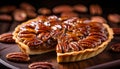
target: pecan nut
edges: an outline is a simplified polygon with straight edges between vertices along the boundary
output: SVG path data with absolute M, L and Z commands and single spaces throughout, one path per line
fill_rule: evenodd
M 16 6 L 12 5 L 8 5 L 0 7 L 0 12 L 3 13 L 8 13 L 13 12 L 16 8 Z
M 12 17 L 9 15 L 5 14 L 1 14 L 0 17 L 0 21 L 12 21 Z
M 13 13 L 14 19 L 17 21 L 22 21 L 26 20 L 27 16 L 27 15 L 25 11 L 20 9 L 16 9 Z
M 120 15 L 115 13 L 113 14 L 109 14 L 108 16 L 108 20 L 113 23 L 119 23 L 120 21 Z
M 38 8 L 38 13 L 41 14 L 45 15 L 50 14 L 51 14 L 51 10 L 47 8 L 40 8 L 39 10 Z
M 54 6 L 53 11 L 55 14 L 65 12 L 69 12 L 73 11 L 73 8 L 71 6 L 67 5 L 60 5 L 55 7 Z
M 73 7 L 75 11 L 82 12 L 87 12 L 88 10 L 86 6 L 81 4 L 77 4 L 79 5 L 76 5 Z
M 115 52 L 120 52 L 120 43 L 116 43 L 118 44 L 114 44 L 111 46 L 111 50 Z
M 20 52 L 12 52 L 14 53 L 10 53 L 6 55 L 7 60 L 17 62 L 26 62 L 30 60 L 29 56 L 27 54 Z
M 103 13 L 102 10 L 102 9 L 99 5 L 95 4 L 94 4 L 90 6 L 90 13 L 93 15 L 97 14 L 100 15 Z
M 15 43 L 15 40 L 11 37 L 13 37 L 12 33 L 3 33 L 5 34 L 1 34 L 0 37 L 0 42 L 9 43 Z
M 31 63 L 28 67 L 30 69 L 54 69 L 52 64 L 48 62 L 33 62 L 35 63 Z
M 35 7 L 30 4 L 26 2 L 24 2 L 20 4 L 20 8 L 21 8 L 27 11 L 36 11 Z

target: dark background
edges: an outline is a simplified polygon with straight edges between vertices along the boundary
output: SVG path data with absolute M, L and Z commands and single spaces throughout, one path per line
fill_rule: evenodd
M 85 5 L 88 6 L 92 4 L 98 4 L 102 6 L 103 10 L 106 9 L 106 12 L 113 12 L 113 11 L 117 13 L 119 13 L 120 11 L 119 5 L 120 7 L 119 2 L 119 0 L 1 0 L 0 2 L 0 6 L 7 5 L 12 5 L 10 4 L 18 6 L 19 4 L 23 2 L 27 2 L 31 4 L 37 8 L 40 7 L 44 7 L 53 8 L 53 7 L 58 5 L 65 4 L 71 5 L 80 4 L 80 3 Z M 111 9 L 112 10 L 107 10 L 107 9 Z
M 51 9 L 56 6 L 58 5 L 65 4 L 72 5 L 79 4 L 83 4 L 89 8 L 90 5 L 93 4 L 99 4 L 102 8 L 104 12 L 103 11 L 103 15 L 106 15 L 110 13 L 116 13 L 120 14 L 120 10 L 119 6 L 120 6 L 118 3 L 119 3 L 119 0 L 0 0 L 0 6 L 11 5 L 16 5 L 18 7 L 20 3 L 25 2 L 27 2 L 31 4 L 37 9 L 41 7 L 46 7 Z M 12 25 L 11 26 L 12 22 L 11 24 L 6 24 L 3 26 L 1 22 L 0 24 L 1 28 L 0 29 L 1 29 L 0 34 L 5 33 L 3 32 L 7 32 L 11 29 L 9 29 Z M 0 65 L 0 69 L 8 69 L 6 67 L 1 64 Z M 3 31 L 1 30 L 4 28 L 9 28 L 7 30 Z

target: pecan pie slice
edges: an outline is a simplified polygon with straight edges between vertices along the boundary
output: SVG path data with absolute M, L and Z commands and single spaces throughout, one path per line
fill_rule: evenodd
M 72 62 L 87 59 L 91 57 L 95 56 L 100 53 L 105 49 L 107 45 L 111 40 L 113 37 L 113 32 L 111 28 L 106 24 L 104 23 L 94 22 L 87 19 L 83 19 L 76 17 L 69 18 L 63 17 L 65 18 L 61 17 L 62 18 L 55 16 L 40 16 L 36 18 L 23 23 L 15 28 L 15 30 L 13 33 L 13 37 L 18 44 L 20 49 L 24 52 L 31 55 L 39 54 L 51 51 L 56 49 L 57 57 L 57 61 L 60 62 Z

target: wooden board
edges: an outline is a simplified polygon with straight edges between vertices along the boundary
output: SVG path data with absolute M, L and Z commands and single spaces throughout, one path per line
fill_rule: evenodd
M 119 41 L 119 39 L 120 41 L 119 36 L 117 36 L 110 42 L 112 43 L 109 43 L 108 47 L 101 53 L 96 56 L 86 60 L 76 62 L 68 63 L 64 63 L 58 64 L 56 60 L 56 53 L 55 51 L 39 55 L 30 56 L 31 60 L 27 63 L 17 63 L 6 60 L 6 56 L 5 58 L 6 54 L 7 54 L 11 52 L 15 52 L 20 51 L 20 50 L 17 45 L 18 44 L 10 44 L 0 43 L 0 59 L 1 59 L 0 61 L 2 61 L 2 63 L 8 67 L 13 68 L 15 67 L 19 69 L 19 68 L 22 69 L 27 69 L 29 64 L 33 62 L 40 61 L 47 61 L 53 63 L 53 64 L 55 68 L 56 69 L 80 69 L 89 68 L 89 67 L 97 65 L 108 62 L 120 59 L 120 53 L 116 53 L 111 51 L 110 48 L 111 45 Z

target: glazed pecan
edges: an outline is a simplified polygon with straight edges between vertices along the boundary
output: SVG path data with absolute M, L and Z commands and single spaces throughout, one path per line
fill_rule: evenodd
M 63 52 L 62 43 L 58 43 L 56 47 L 56 52 L 62 53 Z
M 73 50 L 71 51 L 79 51 L 80 49 L 79 48 L 79 44 L 76 42 L 73 42 L 69 43 L 69 47 Z
M 111 47 L 111 50 L 115 52 L 120 52 L 120 43 L 115 43 L 117 44 L 113 44 Z
M 11 37 L 13 37 L 12 33 L 3 33 L 5 34 L 1 34 L 0 37 L 0 42 L 9 43 L 15 43 L 15 40 Z
M 28 67 L 30 69 L 54 69 L 52 64 L 48 62 L 33 62 L 35 63 L 31 63 Z
M 101 41 L 105 41 L 107 39 L 107 35 L 103 33 L 97 32 L 93 32 L 88 35 L 90 36 L 94 36 L 92 37 L 101 39 Z
M 26 62 L 30 60 L 29 56 L 27 54 L 20 52 L 15 52 L 11 53 L 8 53 L 6 56 L 7 60 L 17 62 Z

